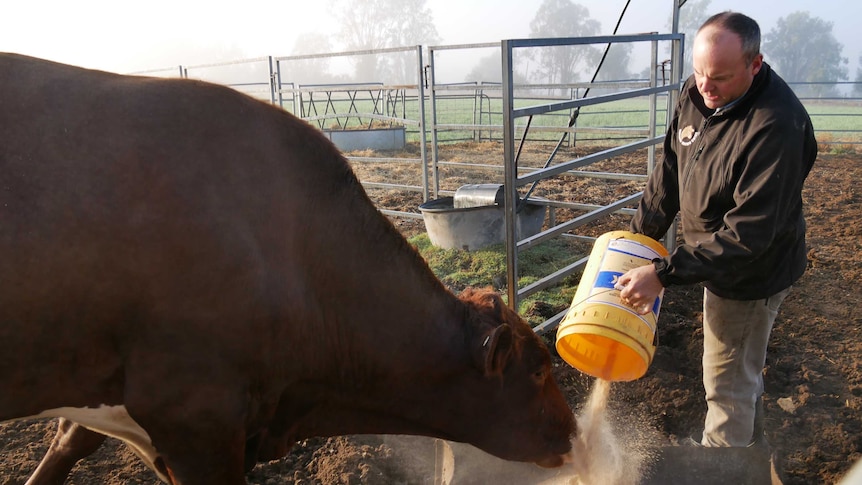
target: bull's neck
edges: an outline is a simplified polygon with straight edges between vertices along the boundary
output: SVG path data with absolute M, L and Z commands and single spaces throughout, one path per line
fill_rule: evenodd
M 437 364 L 449 354 L 462 351 L 464 336 L 464 305 L 441 284 L 418 253 L 395 231 L 381 234 L 375 239 L 348 244 L 341 250 L 340 267 L 334 269 L 323 286 L 325 293 L 319 294 L 322 326 L 329 335 L 323 343 L 334 351 L 327 358 L 326 366 L 341 373 L 347 369 L 351 375 L 346 379 L 359 384 L 366 379 L 372 380 L 386 373 L 401 372 L 406 368 L 425 368 Z

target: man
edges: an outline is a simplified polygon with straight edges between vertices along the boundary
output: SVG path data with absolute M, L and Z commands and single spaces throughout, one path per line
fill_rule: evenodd
M 630 228 L 655 239 L 663 236 L 679 212 L 684 242 L 669 256 L 621 276 L 621 301 L 637 309 L 649 307 L 664 286 L 704 282 L 704 332 L 703 379 L 708 411 L 700 443 L 704 446 L 748 446 L 762 436 L 762 430 L 755 430 L 755 409 L 763 390 L 762 376 L 768 340 L 778 308 L 807 265 L 801 187 L 816 158 L 817 148 L 811 121 L 805 109 L 784 81 L 764 61 L 760 49 L 760 29 L 755 21 L 741 13 L 723 12 L 708 19 L 698 30 L 693 47 L 693 75 L 684 83 L 672 122 L 665 139 L 663 161 L 651 177 Z

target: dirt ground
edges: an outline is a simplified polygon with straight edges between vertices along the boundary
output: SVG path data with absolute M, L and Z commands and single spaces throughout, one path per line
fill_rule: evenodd
M 862 187 L 862 155 L 822 153 L 804 188 L 810 260 L 808 269 L 782 307 L 774 329 L 765 370 L 765 401 L 768 439 L 776 454 L 776 468 L 786 484 L 836 483 L 862 455 L 862 313 L 858 310 L 862 299 L 855 286 L 862 278 Z M 640 380 L 612 385 L 611 404 L 619 414 L 635 418 L 661 436 L 662 444 L 673 445 L 702 425 L 705 408 L 701 383 L 701 286 L 671 287 L 666 292 L 659 322 L 659 346 L 649 372 Z M 346 484 L 433 483 L 434 448 L 431 439 L 367 436 L 303 440 L 282 460 L 260 464 L 247 476 L 250 484 Z M 53 421 L 21 421 L 0 425 L 0 484 L 22 484 L 41 458 L 55 430 Z M 159 483 L 131 452 L 111 438 L 97 453 L 78 464 L 67 484 L 152 484 Z M 643 182 L 609 182 L 561 177 L 538 185 L 536 195 L 577 202 L 600 203 L 623 191 L 636 192 Z M 555 356 L 554 373 L 574 409 L 582 408 L 592 381 Z M 450 161 L 499 161 L 498 148 L 488 143 L 454 147 L 441 155 Z M 390 164 L 356 165 L 362 180 L 394 181 L 402 177 L 418 177 L 418 170 L 401 171 Z M 384 208 L 417 212 L 421 196 L 408 192 L 387 195 L 369 191 Z M 603 163 L 597 170 L 645 173 L 645 152 Z M 501 174 L 462 174 L 451 168 L 441 183 L 444 189 L 453 190 L 462 184 L 495 180 Z M 627 227 L 627 217 L 617 216 L 584 229 L 589 236 Z M 392 221 L 408 236 L 423 230 L 422 220 L 397 218 Z M 523 165 L 542 165 L 548 146 L 525 150 Z M 577 155 L 577 150 L 568 149 L 557 155 L 558 159 Z M 552 315 L 563 309 L 547 308 L 535 310 Z M 553 351 L 553 334 L 545 338 Z

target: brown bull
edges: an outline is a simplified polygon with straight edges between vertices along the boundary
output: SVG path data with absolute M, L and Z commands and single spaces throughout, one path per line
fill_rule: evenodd
M 123 76 L 77 68 L 12 54 L 0 54 L 0 407 L 0 421 L 26 417 L 63 417 L 97 432 L 120 438 L 166 481 L 178 484 L 244 484 L 245 449 L 263 430 L 278 444 L 306 437 L 361 433 L 417 434 L 470 443 L 504 459 L 559 465 L 570 451 L 575 428 L 572 412 L 551 376 L 549 351 L 529 327 L 492 292 L 470 292 L 458 298 L 445 289 L 421 258 L 370 201 L 343 156 L 316 129 L 289 114 L 224 87 L 195 81 Z

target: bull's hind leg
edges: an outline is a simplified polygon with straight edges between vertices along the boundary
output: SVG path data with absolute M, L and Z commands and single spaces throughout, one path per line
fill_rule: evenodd
M 28 480 L 25 485 L 60 485 L 64 483 L 67 477 L 77 462 L 95 452 L 105 440 L 106 436 L 88 429 L 64 418 L 59 418 L 57 432 L 47 452 L 34 472 Z

